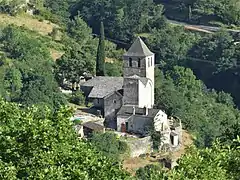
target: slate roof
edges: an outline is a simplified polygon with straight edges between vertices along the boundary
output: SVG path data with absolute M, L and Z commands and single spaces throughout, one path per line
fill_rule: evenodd
M 129 105 L 125 105 L 123 106 L 122 106 L 118 113 L 118 115 L 123 116 L 129 116 L 133 115 L 133 106 Z M 148 108 L 148 113 L 147 117 L 155 117 L 160 110 L 161 109 L 156 109 Z M 144 108 L 135 107 L 135 115 L 145 115 Z
M 106 128 L 105 127 L 101 125 L 94 122 L 87 122 L 83 124 L 82 123 L 83 127 L 85 127 L 92 130 L 97 131 L 102 131 Z
M 154 55 L 154 52 L 153 54 L 142 40 L 139 36 L 134 42 L 129 49 L 124 55 L 125 56 L 131 56 L 144 57 Z
M 141 81 L 144 85 L 146 85 L 149 79 L 145 77 L 141 77 L 137 75 L 132 75 L 134 76 L 126 77 L 124 78 L 133 79 L 137 79 Z
M 103 98 L 108 95 L 117 90 L 118 90 L 122 89 L 123 85 L 123 77 L 115 77 L 101 76 L 97 76 L 87 81 L 80 86 L 84 86 L 93 87 L 88 97 L 91 98 Z

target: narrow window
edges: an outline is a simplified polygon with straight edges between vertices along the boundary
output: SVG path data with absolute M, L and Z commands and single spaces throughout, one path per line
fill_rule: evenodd
M 129 67 L 132 67 L 132 58 L 129 58 Z
M 142 59 L 138 58 L 138 67 L 141 67 L 141 60 Z
M 150 58 L 148 58 L 148 67 L 150 67 Z
M 151 66 L 153 66 L 152 56 L 151 59 Z

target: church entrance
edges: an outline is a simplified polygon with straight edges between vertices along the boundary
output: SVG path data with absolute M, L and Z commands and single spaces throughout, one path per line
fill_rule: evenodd
M 121 125 L 121 132 L 126 132 L 126 125 L 127 124 L 123 123 Z

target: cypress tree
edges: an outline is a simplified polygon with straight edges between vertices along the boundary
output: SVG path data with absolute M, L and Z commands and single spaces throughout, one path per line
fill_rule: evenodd
M 105 45 L 104 41 L 105 37 L 104 32 L 104 26 L 102 20 L 101 22 L 100 31 L 100 35 L 98 47 L 97 53 L 96 68 L 96 75 L 99 76 L 105 76 Z

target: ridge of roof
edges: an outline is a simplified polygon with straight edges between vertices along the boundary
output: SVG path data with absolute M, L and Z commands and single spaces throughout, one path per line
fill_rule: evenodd
M 122 89 L 123 83 L 123 77 L 116 77 L 100 76 L 96 76 L 82 84 L 81 83 L 81 88 L 84 87 L 92 87 L 90 94 L 89 93 L 88 97 L 93 98 L 103 98 L 111 93 L 119 90 Z
M 133 56 L 144 57 L 154 55 L 154 53 L 150 51 L 146 44 L 144 43 L 142 39 L 138 36 L 137 38 L 128 50 L 124 55 L 125 56 Z
M 127 77 L 124 78 L 129 79 L 137 79 L 141 81 L 144 85 L 146 85 L 149 79 L 150 78 L 142 77 L 139 76 L 135 74 L 134 75 Z

